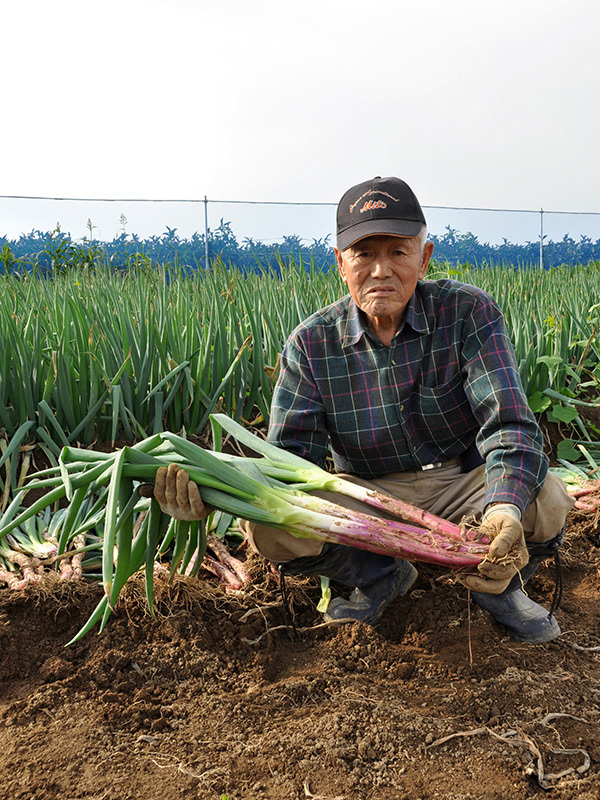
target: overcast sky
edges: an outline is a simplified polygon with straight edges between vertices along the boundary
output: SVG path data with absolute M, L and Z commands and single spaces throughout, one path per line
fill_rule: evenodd
M 418 0 L 304 0 L 292 3 L 281 0 L 53 0 L 23 0 L 3 6 L 1 59 L 3 110 L 0 156 L 0 194 L 58 197 L 173 198 L 336 203 L 347 187 L 375 175 L 398 175 L 410 183 L 423 205 L 600 212 L 598 133 L 600 129 L 600 4 L 594 0 Z M 47 205 L 1 200 L 0 235 L 43 227 Z M 155 207 L 111 206 L 104 238 L 115 235 L 120 213 L 141 215 L 154 223 Z M 86 218 L 104 211 L 79 208 Z M 203 215 L 202 205 L 190 209 L 197 219 Z M 60 213 L 72 212 L 62 203 Z

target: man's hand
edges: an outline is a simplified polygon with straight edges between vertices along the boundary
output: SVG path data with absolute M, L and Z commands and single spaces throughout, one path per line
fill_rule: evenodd
M 510 504 L 498 504 L 489 508 L 484 515 L 479 531 L 491 540 L 487 556 L 478 566 L 479 575 L 468 575 L 460 576 L 461 583 L 471 590 L 498 595 L 507 588 L 514 575 L 528 563 L 529 556 L 521 523 L 519 508 Z
M 153 493 L 163 512 L 178 520 L 191 521 L 205 519 L 212 509 L 206 507 L 201 498 L 197 484 L 190 480 L 188 473 L 173 462 L 167 467 L 160 467 L 156 473 Z

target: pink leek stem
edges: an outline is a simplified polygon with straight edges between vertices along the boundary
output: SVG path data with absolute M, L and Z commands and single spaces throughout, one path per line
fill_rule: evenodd
M 428 542 L 425 537 L 422 542 L 415 541 L 413 528 L 410 537 L 405 534 L 403 524 L 394 520 L 383 519 L 360 513 L 299 492 L 293 501 L 302 507 L 296 516 L 290 511 L 283 526 L 292 533 L 309 538 L 341 544 L 387 555 L 459 568 L 475 566 L 483 560 L 485 553 L 469 551 L 468 541 L 462 543 L 466 551 L 446 550 Z M 477 549 L 486 550 L 480 545 Z
M 71 580 L 73 577 L 73 567 L 68 559 L 62 559 L 59 563 L 59 572 L 60 580 Z
M 366 488 L 349 480 L 340 477 L 332 481 L 331 489 L 363 502 L 373 507 L 438 533 L 446 537 L 461 541 L 479 535 L 470 530 L 465 534 L 460 526 L 415 506 L 407 502 L 378 491 Z M 481 543 L 490 544 L 486 538 L 482 536 Z
M 72 578 L 76 580 L 83 578 L 83 568 L 82 564 L 83 558 L 83 552 L 75 552 L 72 557 Z M 80 534 L 74 537 L 73 542 L 76 550 L 85 547 L 85 539 L 83 535 Z
M 243 585 L 241 579 L 229 568 L 216 559 L 208 555 L 205 555 L 202 565 L 202 567 L 218 577 L 220 583 L 225 589 L 236 590 L 242 589 Z
M 237 575 L 244 585 L 252 583 L 252 577 L 242 562 L 231 554 L 227 547 L 221 539 L 210 531 L 207 535 L 207 544 L 221 563 L 225 565 Z
M 596 492 L 600 491 L 600 487 L 596 482 L 594 485 L 588 486 L 584 486 L 580 488 L 568 489 L 567 493 L 572 497 L 576 498 L 592 494 Z
M 409 537 L 422 543 L 436 538 L 442 546 L 460 548 L 469 552 L 480 553 L 487 552 L 487 544 L 483 541 L 472 541 L 462 537 L 458 539 L 454 537 L 449 538 L 436 528 L 433 529 L 413 526 L 399 520 L 377 517 L 342 506 L 322 498 L 313 496 L 303 492 L 294 492 L 293 504 L 320 513 L 327 513 L 339 518 L 358 522 L 377 529 L 384 529 L 389 533 L 401 536 L 405 539 Z
M 465 552 L 475 554 L 479 553 L 484 554 L 488 552 L 488 545 L 481 542 L 468 540 L 464 541 L 450 540 L 442 535 L 428 529 L 410 525 L 402 524 L 402 530 L 401 535 L 409 539 L 419 542 L 430 542 L 432 546 L 457 552 Z
M 592 503 L 581 500 L 576 500 L 574 507 L 579 510 L 588 511 L 597 511 L 600 506 L 600 501 L 595 499 Z

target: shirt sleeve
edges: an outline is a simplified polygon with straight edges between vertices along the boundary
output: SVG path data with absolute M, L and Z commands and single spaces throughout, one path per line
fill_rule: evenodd
M 325 411 L 308 359 L 300 343 L 290 338 L 284 348 L 280 364 L 280 371 L 272 398 L 268 438 L 270 442 L 319 465 L 324 467 L 328 449 L 328 436 Z
M 548 460 L 543 451 L 542 433 L 528 404 L 518 370 L 513 348 L 507 333 L 504 318 L 498 306 L 489 296 L 482 292 L 482 301 L 476 304 L 474 312 L 465 322 L 465 334 L 463 352 L 466 373 L 465 388 L 475 416 L 480 426 L 476 441 L 479 451 L 485 460 L 486 478 L 486 505 L 492 502 L 507 502 L 518 506 L 523 511 L 537 497 L 548 470 Z

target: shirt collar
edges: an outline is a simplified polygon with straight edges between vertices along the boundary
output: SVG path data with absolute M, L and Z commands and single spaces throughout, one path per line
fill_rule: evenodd
M 419 280 L 415 291 L 410 299 L 404 316 L 396 335 L 402 331 L 406 325 L 410 326 L 415 332 L 425 334 L 430 333 L 430 326 L 423 295 L 421 282 Z M 361 337 L 367 334 L 368 330 L 363 316 L 354 302 L 348 294 L 348 308 L 345 327 L 343 334 L 343 347 L 350 347 L 357 344 Z

